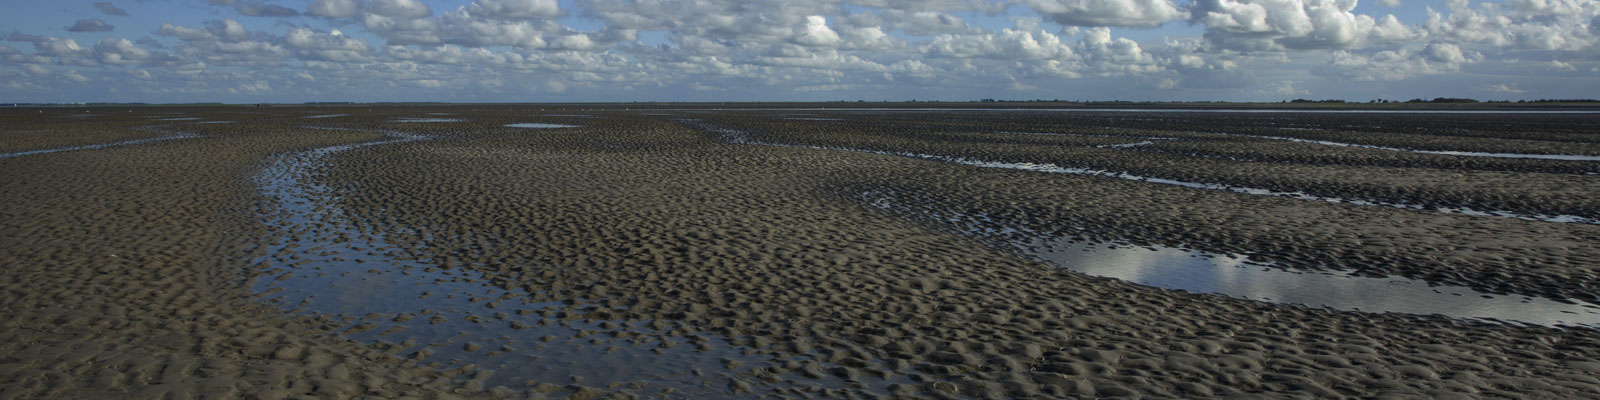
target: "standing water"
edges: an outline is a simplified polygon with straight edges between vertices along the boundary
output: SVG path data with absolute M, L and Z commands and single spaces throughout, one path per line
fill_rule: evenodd
M 580 319 L 579 312 L 607 306 L 572 301 L 532 303 L 530 293 L 490 286 L 475 272 L 440 268 L 388 243 L 382 235 L 371 235 L 354 228 L 352 217 L 337 205 L 337 192 L 317 179 L 318 172 L 333 154 L 375 146 L 425 140 L 430 138 L 399 132 L 384 132 L 388 139 L 326 147 L 281 156 L 255 178 L 261 192 L 276 209 L 265 216 L 275 234 L 264 255 L 252 261 L 262 272 L 252 286 L 263 298 L 294 313 L 342 318 L 341 332 L 350 339 L 374 346 L 394 356 L 409 358 L 438 368 L 465 371 L 469 384 L 482 388 L 500 386 L 521 390 L 543 382 L 557 384 L 557 391 L 572 393 L 580 388 L 566 385 L 621 383 L 624 389 L 653 396 L 725 395 L 735 371 L 722 367 L 734 362 L 752 367 L 764 360 L 714 337 L 663 335 L 679 327 L 667 321 L 608 321 Z

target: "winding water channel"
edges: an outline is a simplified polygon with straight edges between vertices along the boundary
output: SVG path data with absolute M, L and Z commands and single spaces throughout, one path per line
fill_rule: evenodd
M 529 301 L 531 293 L 491 286 L 483 276 L 469 270 L 443 268 L 415 256 L 427 249 L 398 249 L 382 236 L 359 231 L 336 201 L 341 194 L 318 179 L 332 155 L 371 147 L 421 141 L 431 137 L 385 130 L 383 140 L 323 147 L 279 156 L 254 178 L 260 192 L 274 207 L 262 216 L 277 236 L 251 264 L 262 271 L 251 286 L 267 302 L 278 305 L 291 313 L 340 318 L 337 329 L 349 339 L 376 347 L 396 357 L 410 358 L 445 370 L 465 370 L 469 383 L 484 388 L 503 386 L 513 389 L 553 390 L 552 396 L 577 393 L 576 385 L 617 383 L 627 390 L 650 397 L 693 398 L 743 396 L 730 388 L 735 380 L 763 386 L 742 374 L 768 360 L 721 338 L 698 334 L 684 336 L 667 333 L 681 328 L 672 321 L 614 321 L 583 319 L 572 309 L 585 310 L 603 305 Z M 533 387 L 541 383 L 556 383 L 555 389 Z
M 134 145 L 200 137 L 199 135 L 187 133 L 176 133 L 171 135 L 127 140 L 114 142 L 76 146 L 33 150 L 5 153 L 0 153 L 0 159 L 51 153 L 71 151 L 88 150 Z
M 1243 194 L 1279 197 L 1351 205 L 1384 207 L 1486 217 L 1495 217 L 1547 222 L 1566 223 L 1600 224 L 1600 219 L 1571 215 L 1534 215 L 1498 210 L 1483 211 L 1465 207 L 1426 207 L 1419 205 L 1315 195 L 1302 192 L 1288 192 L 1259 188 L 1213 183 L 1194 182 L 1138 175 L 1130 173 L 1087 168 L 1067 167 L 1046 163 L 990 161 L 963 157 L 896 151 L 890 151 L 831 146 L 792 144 L 763 141 L 751 137 L 747 132 L 707 125 L 698 121 L 684 120 L 684 122 L 721 135 L 728 143 L 855 152 L 921 159 L 976 167 L 1021 170 L 1048 173 L 1094 176 L 1201 189 L 1225 191 Z M 1141 142 L 1114 146 L 1129 147 L 1146 144 Z
M 916 219 L 941 221 L 946 227 L 964 234 L 985 237 L 1018 233 L 1035 238 L 1029 243 L 1010 243 L 1014 250 L 1059 267 L 1094 276 L 1109 277 L 1150 286 L 1201 293 L 1211 293 L 1266 302 L 1366 312 L 1388 312 L 1552 326 L 1573 326 L 1600 328 L 1600 304 L 1569 304 L 1542 298 L 1496 295 L 1458 286 L 1436 285 L 1400 277 L 1370 278 L 1338 273 L 1301 272 L 1244 262 L 1243 257 L 1156 246 L 1136 247 L 1094 244 L 1064 237 L 1029 232 L 980 216 L 910 204 L 896 204 L 887 197 L 866 194 L 866 203 Z M 1408 208 L 1412 207 L 1220 185 L 1178 181 L 1105 171 L 1062 167 L 1051 164 L 993 162 L 927 154 L 764 142 L 751 138 L 747 132 L 708 125 L 694 120 L 683 122 L 722 136 L 721 140 L 731 143 L 858 152 L 932 160 L 972 166 L 1097 176 L 1206 189 L 1351 204 Z M 1463 209 L 1439 211 L 1476 215 L 1508 217 Z M 1555 222 L 1589 222 L 1521 216 L 1511 217 Z

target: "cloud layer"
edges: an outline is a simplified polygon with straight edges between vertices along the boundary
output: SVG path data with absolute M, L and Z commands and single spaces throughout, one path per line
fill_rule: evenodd
M 314 0 L 297 9 L 273 0 L 206 0 L 219 17 L 199 20 L 162 19 L 172 14 L 157 4 L 98 2 L 47 30 L 6 32 L 0 48 L 0 81 L 13 101 L 86 100 L 194 101 L 195 95 L 220 101 L 387 100 L 529 101 L 932 99 L 1012 98 L 1261 100 L 1291 97 L 1392 98 L 1401 96 L 1522 97 L 1593 97 L 1600 84 L 1600 0 L 1449 1 L 1442 10 L 1417 2 L 1390 1 L 1362 6 L 1355 0 L 1024 0 L 1005 3 L 979 0 L 751 1 L 715 0 L 575 0 L 570 9 L 555 0 L 475 0 L 463 5 L 419 0 Z M 1398 9 L 1419 17 L 1410 21 L 1389 13 Z

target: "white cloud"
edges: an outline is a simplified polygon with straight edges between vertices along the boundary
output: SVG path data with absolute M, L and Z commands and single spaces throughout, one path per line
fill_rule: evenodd
M 922 48 L 923 52 L 936 57 L 965 58 L 988 58 L 1014 60 L 1066 59 L 1073 57 L 1074 52 L 1070 45 L 1062 41 L 1060 37 L 1043 31 L 1031 32 L 1009 29 L 1004 29 L 998 33 L 990 33 L 966 35 L 939 35 Z
M 1103 26 L 1154 27 L 1183 16 L 1179 9 L 1170 0 L 1023 0 L 1022 3 L 1045 17 L 1063 25 L 1096 27 Z
M 838 45 L 840 42 L 840 36 L 828 26 L 825 17 L 818 15 L 807 16 L 805 25 L 801 33 L 795 38 L 795 42 L 808 46 L 821 47 L 829 47 Z
M 83 82 L 88 82 L 91 78 L 86 77 L 75 71 L 72 70 L 68 70 L 60 74 L 62 77 L 74 82 L 82 83 Z
M 1573 0 L 1518 0 L 1510 2 L 1510 7 L 1498 7 L 1492 3 L 1482 3 L 1476 8 L 1469 8 L 1464 5 L 1452 5 L 1450 14 L 1446 15 L 1430 8 L 1428 20 L 1425 25 L 1430 36 L 1451 42 L 1478 44 L 1515 50 L 1578 51 L 1594 51 L 1600 42 L 1600 23 L 1600 2 Z
M 134 43 L 126 39 L 112 39 L 108 38 L 102 40 L 94 46 L 99 61 L 108 64 L 136 64 L 149 59 L 153 56 L 150 51 L 137 47 Z
M 487 18 L 504 18 L 508 19 L 527 18 L 553 18 L 564 15 L 556 0 L 475 0 L 466 8 L 474 15 Z
M 1420 37 L 1422 32 L 1403 24 L 1393 15 L 1377 18 L 1351 12 L 1357 4 L 1356 0 L 1200 0 L 1193 9 L 1194 19 L 1203 23 L 1207 29 L 1207 38 L 1221 47 L 1239 50 L 1262 50 L 1278 48 L 1297 49 L 1354 49 L 1376 44 L 1397 43 Z
M 974 29 L 963 18 L 943 12 L 931 11 L 914 11 L 896 10 L 890 9 L 878 14 L 878 20 L 872 25 L 882 25 L 887 28 L 900 30 L 910 35 L 928 35 L 966 33 L 973 33 Z
M 304 28 L 294 28 L 289 31 L 284 38 L 284 42 L 287 47 L 294 50 L 303 59 L 349 62 L 369 59 L 371 49 L 365 40 L 343 36 L 336 31 L 324 32 L 318 32 Z
M 1504 84 L 1491 84 L 1485 86 L 1480 90 L 1493 93 L 1516 94 L 1526 93 L 1526 91 Z
M 307 14 L 316 16 L 331 17 L 352 17 L 358 15 L 359 3 L 355 0 L 317 0 L 308 7 Z
M 409 19 L 426 17 L 432 15 L 432 10 L 425 4 L 418 0 L 367 0 L 363 6 L 365 11 L 385 17 L 405 19 Z
M 1332 61 L 1312 71 L 1319 75 L 1340 79 L 1363 81 L 1391 81 L 1426 75 L 1431 75 L 1459 71 L 1462 65 L 1482 61 L 1483 55 L 1476 53 L 1465 53 L 1456 45 L 1445 43 L 1431 43 L 1421 49 L 1415 50 L 1403 49 L 1377 52 L 1369 55 L 1358 54 L 1345 51 L 1335 51 Z

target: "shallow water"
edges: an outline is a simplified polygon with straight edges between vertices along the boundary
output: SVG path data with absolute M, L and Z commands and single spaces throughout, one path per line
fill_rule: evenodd
M 1600 156 L 1542 154 L 1504 153 L 1422 150 L 1340 142 L 1306 139 L 1286 137 L 1233 134 L 1227 135 L 1297 142 L 1344 147 L 1407 152 L 1426 154 L 1461 156 L 1505 158 L 1538 159 L 1577 161 L 1600 161 Z
M 1148 140 L 1138 142 L 1121 144 L 1105 145 L 1095 146 L 1098 148 L 1108 148 L 1113 149 L 1128 148 L 1146 146 L 1154 144 L 1155 142 Z
M 326 114 L 324 115 L 315 115 L 302 117 L 302 118 L 309 119 L 335 118 L 338 117 L 348 116 L 350 114 Z
M 265 216 L 275 231 L 292 239 L 271 244 L 252 264 L 267 269 L 251 286 L 265 299 L 295 313 L 347 317 L 351 320 L 340 325 L 348 337 L 359 342 L 394 344 L 386 353 L 418 359 L 448 370 L 471 364 L 483 374 L 476 379 L 485 387 L 502 386 L 522 390 L 528 381 L 598 385 L 613 382 L 641 382 L 628 390 L 651 397 L 671 387 L 678 396 L 712 395 L 726 398 L 728 384 L 738 371 L 723 368 L 723 360 L 735 360 L 750 368 L 761 365 L 763 357 L 744 355 L 744 350 L 719 338 L 666 336 L 661 333 L 678 328 L 669 322 L 576 320 L 565 318 L 566 303 L 528 303 L 529 293 L 490 286 L 475 272 L 447 269 L 412 257 L 390 245 L 383 236 L 369 236 L 351 227 L 349 217 L 333 202 L 339 194 L 317 181 L 317 171 L 332 154 L 366 147 L 423 140 L 427 137 L 387 131 L 385 140 L 327 147 L 282 156 L 257 175 L 259 190 L 278 208 Z
M 861 197 L 868 205 L 922 220 L 932 220 L 947 229 L 987 239 L 1022 236 L 1034 237 L 1024 242 L 1008 241 L 1006 246 L 1020 253 L 1056 266 L 1091 276 L 1107 277 L 1149 286 L 1200 293 L 1210 293 L 1259 301 L 1352 311 L 1402 313 L 1549 326 L 1574 326 L 1600 329 L 1600 305 L 1583 303 L 1569 304 L 1542 298 L 1482 293 L 1467 287 L 1429 284 L 1423 281 L 1397 277 L 1376 278 L 1352 276 L 1345 272 L 1310 272 L 1289 270 L 1247 261 L 1243 257 L 1162 246 L 1133 246 L 1090 242 L 1069 237 L 1054 237 L 1011 226 L 984 216 L 933 208 L 929 206 L 897 203 L 885 196 L 862 192 Z
M 397 123 L 437 123 L 460 122 L 464 122 L 464 119 L 452 118 L 398 118 L 390 121 Z
M 981 160 L 959 157 L 907 152 L 887 151 L 831 146 L 802 145 L 768 142 L 750 138 L 747 132 L 710 126 L 691 121 L 683 121 L 722 135 L 722 139 L 731 143 L 856 152 L 912 158 L 987 168 L 999 168 L 1040 172 L 1105 177 L 1134 181 L 1179 186 L 1200 189 L 1226 191 L 1243 194 L 1280 197 L 1303 200 L 1364 206 L 1372 206 L 1476 216 L 1518 219 L 1534 221 L 1566 223 L 1600 224 L 1600 219 L 1571 215 L 1531 215 L 1499 210 L 1485 211 L 1462 207 L 1449 207 L 1427 208 L 1419 205 L 1391 203 L 1368 200 L 1313 195 L 1301 192 L 1283 192 L 1266 189 L 1220 184 L 1193 182 L 1143 176 L 1128 173 L 1086 168 L 1066 167 L 1048 163 L 1006 162 Z M 1136 143 L 1129 145 L 1143 145 Z
M 114 142 L 88 145 L 26 151 L 6 153 L 0 153 L 0 159 L 68 151 L 87 150 L 151 143 L 172 140 L 195 138 L 200 136 L 187 133 L 179 133 L 173 135 L 136 139 Z
M 579 127 L 575 125 L 557 124 L 545 123 L 515 123 L 503 125 L 507 127 L 524 128 L 543 129 L 566 128 L 570 128 Z

